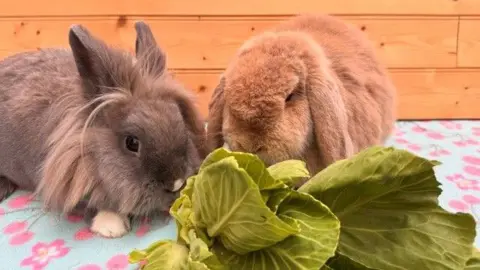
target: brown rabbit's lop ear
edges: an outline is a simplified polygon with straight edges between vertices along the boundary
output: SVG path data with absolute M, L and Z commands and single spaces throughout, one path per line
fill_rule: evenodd
M 343 86 L 331 69 L 323 65 L 318 67 L 317 74 L 310 74 L 308 79 L 307 88 L 307 97 L 309 104 L 314 130 L 314 136 L 319 153 L 317 155 L 320 163 L 318 169 L 322 169 L 338 160 L 349 157 L 354 153 L 353 144 L 348 129 L 348 122 L 347 111 L 342 94 Z
M 166 68 L 166 55 L 163 50 L 159 48 L 152 32 L 149 26 L 145 22 L 141 21 L 137 21 L 135 24 L 135 29 L 137 35 L 135 45 L 135 51 L 137 59 L 138 59 L 149 74 L 155 77 L 159 76 L 163 74 Z
M 91 34 L 83 25 L 71 25 L 69 32 L 69 41 L 78 71 L 82 80 L 85 85 L 85 95 L 88 100 L 111 91 L 112 87 L 119 87 L 127 78 L 120 75 L 114 72 L 122 69 L 124 62 L 118 52 L 111 49 L 105 43 L 91 35 Z
M 207 130 L 207 144 L 210 151 L 223 146 L 224 140 L 222 132 L 223 122 L 223 116 L 225 104 L 224 95 L 225 78 L 222 75 L 218 84 L 214 90 L 210 101 L 208 106 L 209 112 L 208 111 Z

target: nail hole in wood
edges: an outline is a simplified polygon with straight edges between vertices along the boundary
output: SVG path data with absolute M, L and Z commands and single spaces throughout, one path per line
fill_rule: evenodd
M 386 43 L 382 42 L 380 44 L 381 47 L 385 46 L 385 44 Z
M 20 25 L 23 26 L 25 25 L 24 22 L 21 22 Z
M 465 89 L 463 90 L 469 90 L 469 87 L 467 86 L 463 88 Z
M 40 30 L 37 30 L 36 33 L 36 35 L 39 35 L 40 34 Z
M 365 31 L 366 30 L 366 26 L 362 26 L 361 29 L 363 31 Z
M 202 58 L 204 61 L 207 60 L 207 59 L 204 55 Z
M 205 85 L 201 85 L 198 87 L 198 91 L 201 92 L 205 92 L 206 90 L 206 86 Z
M 255 27 L 251 27 L 251 31 L 255 31 Z

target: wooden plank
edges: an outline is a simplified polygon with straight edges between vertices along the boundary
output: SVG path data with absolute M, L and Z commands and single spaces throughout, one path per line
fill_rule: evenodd
M 480 15 L 480 1 L 476 0 L 451 0 L 458 2 L 458 5 L 455 7 L 458 12 L 457 16 L 458 15 Z
M 168 55 L 170 68 L 179 69 L 199 68 L 212 69 L 224 68 L 233 54 L 247 38 L 270 27 L 287 17 L 264 18 L 252 17 L 239 19 L 229 18 L 178 18 L 162 19 L 158 17 L 143 17 L 151 26 L 159 43 L 163 46 Z M 375 45 L 381 58 L 392 68 L 419 67 L 440 68 L 455 67 L 456 63 L 457 32 L 458 22 L 457 17 L 367 17 L 345 16 L 344 19 L 363 29 Z M 40 18 L 20 18 L 0 20 L 0 57 L 4 57 L 19 51 L 34 50 L 41 47 L 60 46 L 68 46 L 67 35 L 68 29 L 72 23 L 79 23 L 85 25 L 96 35 L 116 46 L 133 49 L 135 34 L 133 23 L 142 17 L 121 17 L 92 17 Z
M 409 69 L 395 70 L 391 70 L 392 78 L 398 89 L 399 100 L 398 104 L 399 118 L 405 119 L 480 119 L 480 82 L 478 78 L 480 75 L 480 69 L 442 69 L 438 70 L 430 69 Z M 210 96 L 219 79 L 219 71 L 174 71 L 175 76 L 187 87 L 198 94 L 199 104 L 203 115 L 207 117 Z
M 290 1 L 264 0 L 260 1 L 256 0 L 204 0 L 200 1 L 184 0 L 139 0 L 135 1 L 129 0 L 89 0 L 75 1 L 53 0 L 23 0 L 9 1 L 3 0 L 1 5 L 0 16 L 63 16 L 86 15 L 288 15 L 306 12 L 322 12 L 334 14 L 386 14 L 421 15 L 425 14 L 440 15 L 480 14 L 480 4 L 478 0 L 364 0 L 338 0 L 334 1 L 322 0 L 302 0 Z
M 471 18 L 461 18 L 459 24 L 458 51 L 458 67 L 480 67 L 480 17 L 473 17 Z

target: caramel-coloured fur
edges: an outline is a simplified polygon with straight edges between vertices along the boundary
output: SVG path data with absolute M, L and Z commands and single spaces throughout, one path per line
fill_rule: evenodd
M 396 90 L 390 79 L 386 69 L 379 61 L 371 44 L 359 29 L 332 16 L 307 14 L 294 17 L 265 32 L 251 38 L 244 43 L 230 62 L 213 94 L 209 107 L 207 138 L 211 150 L 220 147 L 226 142 L 232 150 L 244 151 L 256 153 L 268 164 L 292 158 L 305 160 L 312 175 L 337 160 L 349 157 L 360 150 L 372 145 L 383 144 L 391 132 L 396 118 L 395 105 Z

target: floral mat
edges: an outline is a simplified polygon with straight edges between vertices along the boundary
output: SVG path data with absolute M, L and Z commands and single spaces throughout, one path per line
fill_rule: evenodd
M 153 242 L 162 239 L 176 239 L 176 229 L 173 220 L 163 220 L 145 221 L 134 225 L 130 234 L 118 239 L 104 239 L 92 234 L 81 216 L 70 216 L 66 217 L 43 213 L 39 208 L 39 203 L 31 200 L 29 194 L 23 191 L 17 191 L 14 195 L 0 204 L 0 269 L 4 270 L 33 269 L 90 270 L 137 269 L 137 266 L 128 264 L 127 255 L 133 248 L 143 249 Z M 441 161 L 442 165 L 435 168 L 438 179 L 442 184 L 443 193 L 440 197 L 440 204 L 449 211 L 471 212 L 476 219 L 480 218 L 480 121 L 430 121 L 428 122 L 398 122 L 396 130 L 387 144 L 412 151 L 424 157 Z M 480 248 L 480 237 L 477 237 L 475 245 Z M 477 235 L 480 230 L 477 226 Z

